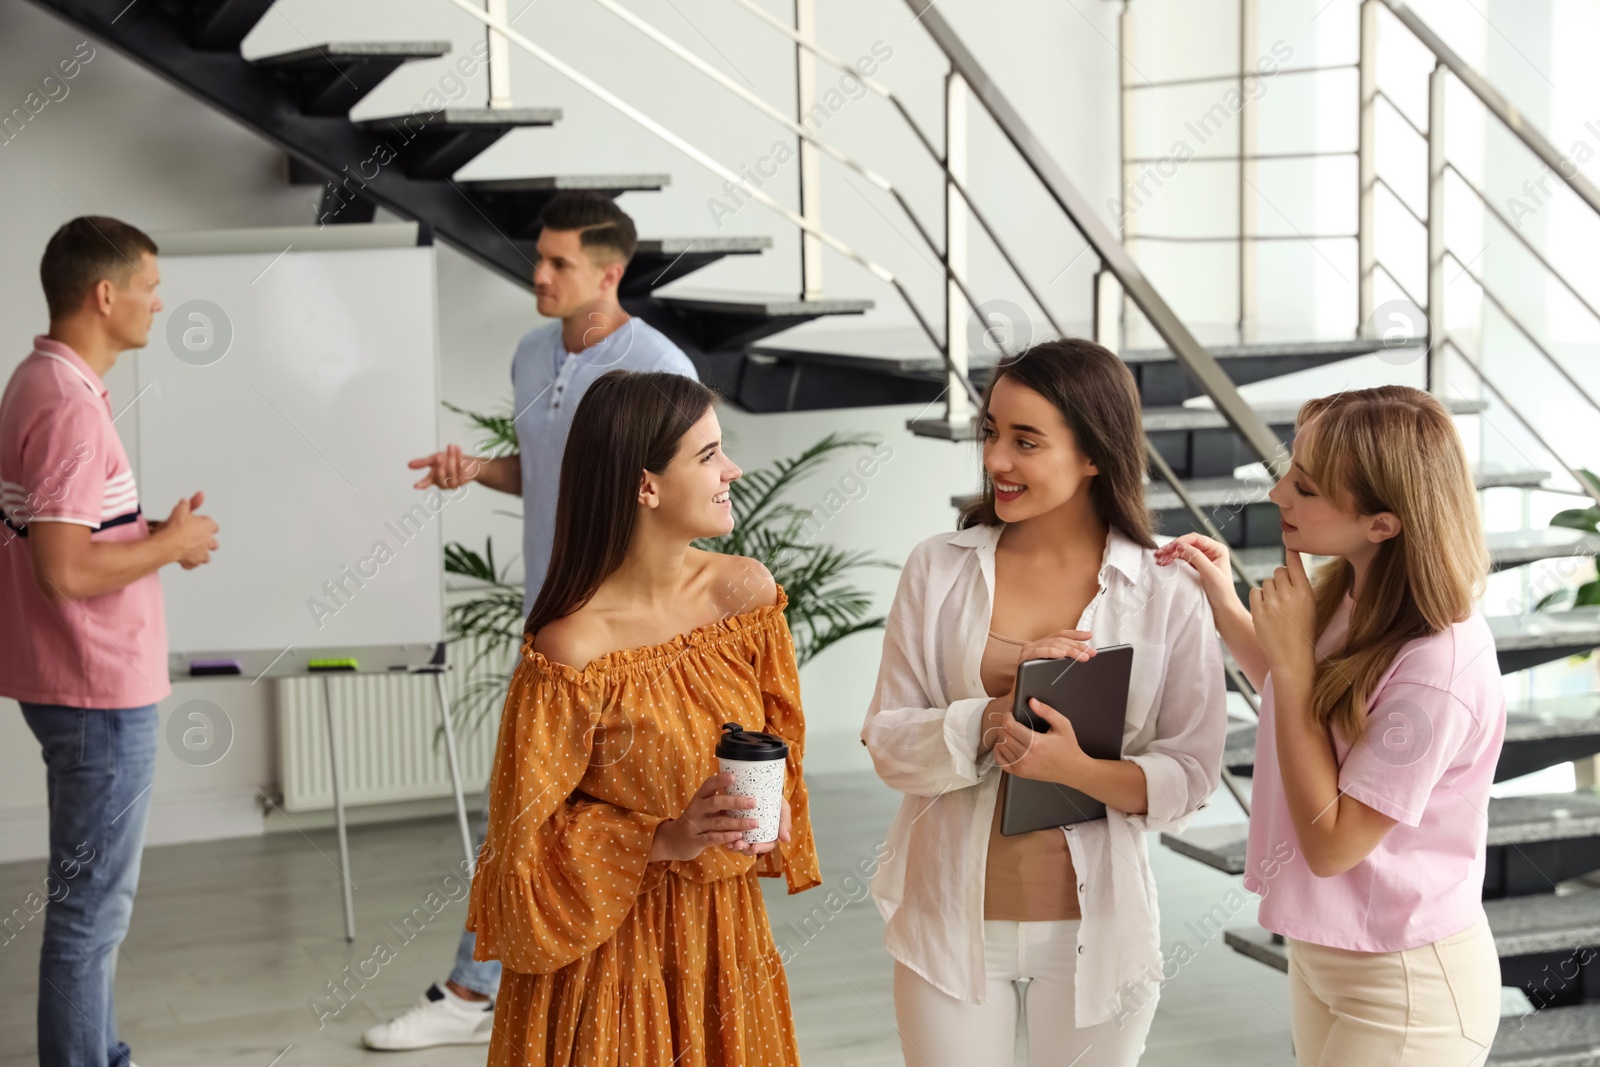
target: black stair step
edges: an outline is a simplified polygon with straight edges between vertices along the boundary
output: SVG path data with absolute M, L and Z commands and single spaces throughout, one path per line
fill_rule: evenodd
M 289 85 L 301 113 L 319 116 L 346 116 L 352 108 L 395 70 L 408 61 L 441 57 L 450 51 L 449 41 L 410 42 L 334 42 L 256 58 L 250 62 Z
M 271 6 L 274 0 L 170 0 L 162 6 L 176 13 L 183 25 L 186 38 L 194 49 L 206 51 L 237 51 L 241 43 Z
M 833 365 L 848 364 L 859 369 L 890 375 L 943 381 L 945 373 L 943 361 L 924 334 L 912 327 L 833 341 L 828 350 L 796 338 L 793 342 L 762 347 L 763 353 L 797 361 L 826 361 Z M 1379 340 L 1335 340 L 1205 346 L 1236 384 L 1246 384 L 1379 351 L 1387 347 Z M 1173 406 L 1203 394 L 1167 349 L 1134 349 L 1121 354 L 1139 382 L 1144 403 L 1149 406 Z M 974 354 L 969 375 L 980 388 L 986 381 L 993 359 Z M 1088 336 L 1092 333 L 1087 323 L 1062 324 L 1071 335 Z
M 1224 942 L 1233 950 L 1287 974 L 1287 947 L 1277 939 L 1273 933 L 1257 926 L 1229 928 L 1224 933 Z
M 1141 414 L 1145 430 L 1150 433 L 1207 429 L 1228 429 L 1228 424 L 1221 412 L 1210 406 L 1146 406 Z M 1252 404 L 1253 410 L 1271 426 L 1292 426 L 1303 402 L 1271 402 Z M 1450 399 L 1444 404 L 1452 414 L 1464 415 L 1481 413 L 1488 406 L 1484 401 L 1468 399 Z
M 681 330 L 690 336 L 699 350 L 707 352 L 742 349 L 767 336 L 826 316 L 859 315 L 872 308 L 875 303 L 870 299 L 828 298 L 809 300 L 794 296 L 707 290 L 681 290 L 668 293 L 655 293 L 652 298 L 657 305 L 676 319 Z
M 1247 826 L 1235 824 L 1193 827 L 1178 833 L 1161 833 L 1160 843 L 1176 852 L 1228 874 L 1241 875 L 1245 869 L 1247 838 Z
M 264 0 L 247 19 L 235 13 L 245 9 L 207 3 L 197 9 L 182 0 L 141 0 L 137 3 L 107 3 L 103 0 L 35 0 L 36 5 L 107 45 L 161 79 L 201 101 L 300 161 L 315 176 L 343 175 L 340 194 L 371 202 L 404 218 L 425 220 L 435 236 L 513 283 L 530 289 L 532 282 L 527 262 L 458 189 L 443 181 L 412 181 L 392 155 L 408 146 L 400 127 L 370 131 L 344 119 L 307 117 L 288 104 L 280 82 L 239 54 L 236 41 L 221 51 L 198 51 L 191 42 L 195 11 L 237 19 L 233 33 L 242 38 L 238 24 L 253 21 L 268 4 Z
M 1526 565 L 1536 561 L 1566 557 L 1592 558 L 1600 554 L 1600 536 L 1583 531 L 1562 527 L 1549 527 L 1540 529 L 1485 534 L 1495 570 Z
M 729 256 L 758 254 L 772 248 L 772 238 L 764 236 L 733 236 L 728 237 L 672 238 L 641 238 L 618 286 L 619 298 L 630 313 L 641 315 L 660 329 L 659 320 L 670 317 L 675 324 L 678 320 L 649 297 L 655 289 Z M 530 274 L 537 257 L 537 236 L 513 239 L 511 243 L 521 254 Z
M 1167 464 L 1182 478 L 1231 476 L 1236 468 L 1256 462 L 1256 456 L 1216 409 L 1208 406 L 1147 406 L 1142 413 L 1143 426 L 1152 443 Z M 1301 402 L 1252 403 L 1252 408 L 1285 444 L 1292 441 L 1295 421 Z M 1450 399 L 1443 402 L 1454 415 L 1480 414 L 1488 405 L 1481 400 Z
M 503 232 L 513 238 L 537 236 L 539 216 L 546 204 L 558 193 L 572 191 L 598 192 L 613 199 L 626 192 L 659 191 L 671 183 L 669 174 L 618 174 L 614 175 L 554 175 L 477 180 L 461 183 L 482 205 Z
M 1506 781 L 1553 766 L 1600 753 L 1600 692 L 1568 696 L 1540 698 L 1508 707 L 1504 745 L 1495 775 L 1495 782 Z M 1250 776 L 1253 772 L 1256 743 L 1256 726 L 1251 722 L 1231 726 L 1226 739 L 1224 763 L 1235 775 Z
M 1313 341 L 1209 345 L 1205 348 L 1237 386 L 1270 379 L 1395 347 L 1376 339 L 1344 339 Z M 1134 373 L 1145 405 L 1175 405 L 1204 393 L 1176 360 L 1169 348 L 1127 350 L 1119 354 Z M 1424 342 L 1419 340 L 1403 347 L 1425 347 Z
M 1488 809 L 1487 856 L 1484 895 L 1488 899 L 1552 892 L 1556 883 L 1600 869 L 1600 796 L 1590 789 L 1566 793 L 1491 798 Z M 1244 825 L 1196 827 L 1179 834 L 1162 833 L 1161 842 L 1175 851 L 1229 874 L 1244 874 L 1247 836 Z
M 559 108 L 451 108 L 432 113 L 424 112 L 360 120 L 356 125 L 384 142 L 396 156 L 404 172 L 413 179 L 446 180 L 511 130 L 519 127 L 548 126 L 558 122 L 563 114 Z
M 1512 673 L 1569 656 L 1600 648 L 1600 606 L 1588 606 L 1553 612 L 1529 612 L 1507 616 L 1488 616 L 1486 620 L 1495 637 L 1501 673 Z
M 758 254 L 772 247 L 772 238 L 765 236 L 728 236 L 724 237 L 693 237 L 661 238 L 641 240 L 619 285 L 619 297 L 626 298 L 647 296 L 658 288 L 686 276 L 728 256 Z

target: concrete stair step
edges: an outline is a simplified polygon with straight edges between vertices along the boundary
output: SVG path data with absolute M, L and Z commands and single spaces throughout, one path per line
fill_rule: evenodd
M 534 176 L 476 180 L 460 183 L 495 221 L 497 226 L 510 238 L 537 237 L 539 215 L 551 199 L 559 193 L 573 191 L 598 192 L 613 199 L 627 192 L 660 191 L 670 183 L 670 174 L 587 174 Z
M 1524 1017 L 1503 1016 L 1501 1026 L 1487 1061 L 1487 1067 L 1600 1067 L 1600 1003 L 1545 1008 Z
M 1600 647 L 1600 606 L 1586 606 L 1551 612 L 1529 612 L 1508 616 L 1488 616 L 1486 620 L 1495 639 L 1501 673 L 1512 673 Z
M 674 317 L 697 349 L 702 351 L 741 350 L 770 335 L 824 317 L 862 314 L 875 306 L 871 299 L 837 298 L 806 299 L 793 295 L 705 289 L 680 289 L 667 292 L 654 292 L 651 297 L 656 305 Z
M 289 86 L 302 113 L 319 116 L 345 115 L 380 83 L 403 64 L 422 59 L 440 58 L 451 50 L 448 40 L 406 42 L 330 42 L 256 58 L 251 61 L 257 68 L 267 71 Z
M 683 237 L 640 239 L 635 255 L 619 285 L 619 295 L 624 298 L 648 295 L 661 286 L 665 286 L 728 256 L 758 254 L 772 248 L 772 238 L 765 236 L 723 236 L 719 237 Z
M 394 153 L 405 174 L 414 180 L 446 180 L 511 130 L 521 127 L 553 125 L 562 118 L 560 108 L 485 108 L 448 107 L 433 113 L 423 112 L 365 119 L 355 123 L 357 127 L 383 140 Z

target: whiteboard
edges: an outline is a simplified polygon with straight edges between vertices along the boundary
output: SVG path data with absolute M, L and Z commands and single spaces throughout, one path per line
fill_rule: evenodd
M 300 251 L 280 234 L 262 251 L 159 256 L 163 312 L 157 315 L 148 346 L 136 356 L 139 498 L 149 518 L 164 519 L 179 499 L 204 490 L 203 512 L 219 522 L 219 548 L 204 567 L 161 569 L 172 675 L 185 676 L 193 659 L 236 659 L 247 675 L 303 673 L 310 657 L 355 656 L 362 670 L 426 663 L 444 634 L 441 517 L 455 494 L 418 491 L 406 461 L 436 450 L 438 401 L 435 265 L 432 246 Z

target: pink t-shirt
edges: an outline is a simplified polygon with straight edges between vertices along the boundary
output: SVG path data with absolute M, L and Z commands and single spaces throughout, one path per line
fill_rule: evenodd
M 1262 694 L 1245 873 L 1246 888 L 1262 897 L 1258 920 L 1267 930 L 1306 942 L 1357 951 L 1390 952 L 1421 946 L 1462 931 L 1481 918 L 1489 794 L 1505 731 L 1505 704 L 1492 633 L 1478 612 L 1447 630 L 1406 643 L 1381 679 L 1370 704 L 1365 736 L 1352 747 L 1333 731 L 1341 792 L 1399 821 L 1368 856 L 1345 873 L 1325 879 L 1314 875 L 1305 863 L 1284 794 L 1275 733 L 1275 702 L 1270 674 Z M 1316 644 L 1320 654 L 1338 648 L 1346 636 L 1352 602 L 1348 594 Z
M 169 695 L 166 630 L 160 580 L 154 572 L 112 593 L 68 602 L 48 600 L 32 565 L 29 531 L 45 521 L 87 525 L 95 542 L 133 541 L 149 536 L 130 465 L 112 421 L 108 390 L 84 360 L 67 346 L 40 335 L 33 351 L 14 371 L 0 403 L 0 694 L 25 702 L 111 709 L 151 705 Z

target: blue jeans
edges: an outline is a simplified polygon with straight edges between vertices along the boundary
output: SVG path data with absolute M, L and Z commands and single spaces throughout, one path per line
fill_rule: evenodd
M 456 962 L 448 979 L 465 988 L 493 999 L 497 994 L 501 976 L 501 962 L 497 960 L 478 961 L 473 958 L 476 934 L 464 930 L 458 943 Z M 485 838 L 487 817 L 485 813 L 480 815 L 473 845 L 475 854 L 481 850 Z
M 128 929 L 139 872 L 160 724 L 155 705 L 126 709 L 89 709 L 22 703 L 24 718 L 40 743 L 47 770 L 49 821 L 49 864 L 37 1012 L 40 1067 L 129 1067 L 129 1047 L 118 1039 L 113 989 L 118 948 Z

